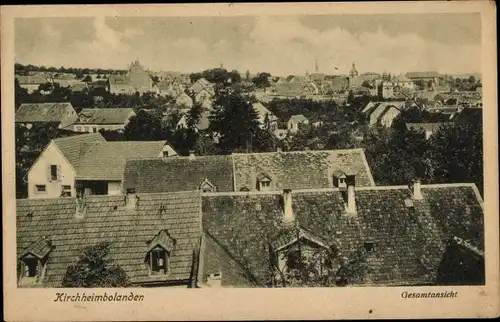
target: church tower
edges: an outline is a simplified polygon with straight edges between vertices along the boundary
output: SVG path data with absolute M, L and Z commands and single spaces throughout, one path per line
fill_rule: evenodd
M 358 76 L 358 74 L 359 74 L 357 70 L 356 71 L 355 63 L 353 62 L 351 71 L 349 72 L 349 76 L 351 77 Z

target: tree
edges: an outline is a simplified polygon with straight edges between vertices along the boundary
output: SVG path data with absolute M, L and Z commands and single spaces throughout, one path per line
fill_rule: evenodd
M 87 82 L 88 83 L 92 82 L 92 77 L 90 75 L 86 75 L 82 80 L 83 82 Z
M 126 125 L 123 133 L 126 140 L 133 141 L 153 141 L 166 139 L 162 126 L 160 119 L 147 112 L 141 109 L 136 115 L 131 117 L 128 124 Z
M 450 183 L 471 182 L 475 183 L 482 194 L 484 181 L 483 174 L 483 146 L 482 125 L 470 123 L 451 126 L 442 127 L 430 138 L 429 142 L 432 148 L 428 152 L 429 158 L 431 158 L 433 163 L 433 177 L 436 182 Z
M 252 144 L 256 137 L 257 133 L 260 129 L 257 114 L 250 100 L 244 97 L 241 93 L 236 91 L 232 88 L 221 88 L 217 90 L 213 104 L 214 108 L 210 116 L 210 130 L 220 134 L 220 138 L 218 146 L 224 153 L 229 153 L 239 151 L 253 151 Z
M 198 123 L 200 119 L 203 109 L 200 103 L 196 102 L 196 104 L 195 102 L 190 110 L 189 109 L 187 124 L 189 129 L 194 129 Z
M 110 242 L 101 242 L 93 246 L 86 247 L 76 263 L 68 267 L 62 283 L 62 287 L 125 287 L 129 286 L 129 280 L 124 270 L 119 266 L 113 263 L 108 257 L 110 249 Z
M 265 88 L 270 86 L 269 78 L 271 77 L 271 74 L 266 72 L 261 72 L 263 73 L 258 73 L 258 75 L 252 78 L 252 82 L 254 83 L 255 87 L 260 88 Z

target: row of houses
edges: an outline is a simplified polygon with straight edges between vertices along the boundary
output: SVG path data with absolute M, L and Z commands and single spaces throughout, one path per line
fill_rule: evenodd
M 210 288 L 217 287 L 287 287 L 286 277 L 293 272 L 293 258 L 300 256 L 322 256 L 310 278 L 331 279 L 332 285 L 444 285 L 460 279 L 465 284 L 484 284 L 484 267 L 483 202 L 474 184 L 453 184 L 423 185 L 417 180 L 409 186 L 375 186 L 363 149 L 235 154 L 224 156 L 148 156 L 144 152 L 124 158 L 126 151 L 143 149 L 138 146 L 108 153 L 112 148 L 96 134 L 87 134 L 52 141 L 34 166 L 41 173 L 52 168 L 55 156 L 59 156 L 61 181 L 74 177 L 74 184 L 83 179 L 83 173 L 101 176 L 112 170 L 119 179 L 118 170 L 123 171 L 120 193 L 93 195 L 88 193 L 54 198 L 36 198 L 17 201 L 17 232 L 18 286 L 23 287 L 60 287 L 67 269 L 86 247 L 105 241 L 110 245 L 110 258 L 125 271 L 133 286 Z M 42 182 L 57 185 L 58 177 L 54 176 L 52 182 Z

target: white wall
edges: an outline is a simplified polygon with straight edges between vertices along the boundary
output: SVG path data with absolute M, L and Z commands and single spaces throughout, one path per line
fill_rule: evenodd
M 162 150 L 158 155 L 158 157 L 163 157 L 163 152 L 166 151 L 168 152 L 168 157 L 177 155 L 177 152 L 168 144 L 167 144 L 163 146 Z
M 120 195 L 121 193 L 121 181 L 108 181 L 108 195 Z
M 39 158 L 28 172 L 28 198 L 32 199 L 41 198 L 56 198 L 60 197 L 63 185 L 71 185 L 71 196 L 76 196 L 76 193 L 74 183 L 75 173 L 72 167 L 69 163 L 59 151 L 52 141 L 42 153 Z M 49 172 L 48 167 L 51 165 L 58 165 L 60 170 L 59 169 L 60 181 L 50 181 Z M 37 193 L 35 189 L 35 185 L 46 185 L 46 193 Z

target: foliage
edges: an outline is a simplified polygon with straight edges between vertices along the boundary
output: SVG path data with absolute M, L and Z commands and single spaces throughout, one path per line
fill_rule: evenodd
M 271 75 L 272 74 L 265 72 L 261 72 L 263 73 L 258 73 L 258 75 L 252 78 L 252 82 L 255 86 L 257 88 L 266 88 L 271 86 L 269 79 L 270 79 Z
M 163 140 L 167 138 L 163 130 L 162 125 L 160 119 L 149 113 L 141 109 L 136 115 L 131 117 L 125 128 L 123 133 L 126 140 L 133 141 L 152 141 Z
M 86 83 L 92 82 L 92 77 L 90 75 L 86 75 L 82 80 L 84 82 L 88 82 Z
M 129 286 L 129 281 L 125 271 L 119 266 L 115 264 L 110 260 L 108 258 L 110 247 L 110 242 L 101 242 L 93 246 L 89 246 L 84 249 L 83 254 L 79 256 L 78 261 L 74 264 L 68 267 L 62 283 L 62 287 L 125 287 Z
M 191 83 L 195 83 L 198 79 L 204 78 L 208 81 L 217 84 L 222 84 L 227 85 L 233 83 L 237 83 L 241 81 L 241 75 L 235 70 L 229 72 L 223 68 L 215 68 L 209 69 L 197 73 L 193 73 L 189 75 Z
M 214 109 L 210 116 L 210 125 L 209 130 L 220 134 L 220 139 L 217 145 L 220 150 L 223 154 L 239 151 L 245 151 L 249 152 L 254 151 L 253 144 L 260 130 L 257 113 L 253 108 L 251 101 L 246 98 L 240 93 L 230 87 L 228 88 L 219 88 L 216 93 L 213 104 Z

